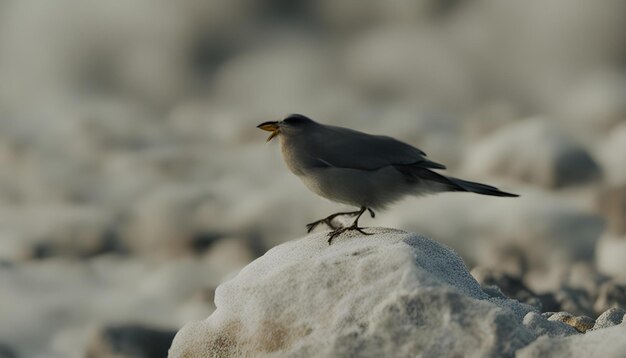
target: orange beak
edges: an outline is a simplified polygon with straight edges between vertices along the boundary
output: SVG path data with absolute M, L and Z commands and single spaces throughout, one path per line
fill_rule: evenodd
M 274 121 L 269 121 L 271 122 L 264 122 L 257 126 L 257 128 L 259 128 L 263 130 L 272 132 L 270 136 L 268 137 L 267 142 L 271 140 L 279 134 L 279 129 L 278 122 Z

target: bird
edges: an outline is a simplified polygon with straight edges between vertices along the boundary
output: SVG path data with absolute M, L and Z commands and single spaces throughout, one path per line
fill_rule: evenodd
M 500 197 L 518 197 L 519 195 L 502 191 L 496 187 L 440 174 L 435 170 L 445 170 L 447 166 L 428 159 L 425 152 L 411 145 L 388 136 L 369 134 L 347 128 L 319 123 L 301 114 L 292 114 L 279 121 L 269 121 L 259 124 L 257 128 L 271 133 L 266 142 L 278 137 L 283 158 L 289 170 L 301 179 L 305 186 L 315 193 L 332 201 L 360 208 L 356 211 L 338 212 L 306 225 L 307 232 L 311 232 L 322 223 L 331 229 L 327 241 L 330 246 L 334 238 L 347 231 L 357 231 L 364 235 L 372 235 L 358 225 L 358 221 L 367 210 L 373 219 L 375 212 L 386 208 L 391 204 L 408 195 L 419 196 L 444 192 L 467 192 Z M 356 217 L 350 226 L 338 226 L 332 220 L 341 216 Z

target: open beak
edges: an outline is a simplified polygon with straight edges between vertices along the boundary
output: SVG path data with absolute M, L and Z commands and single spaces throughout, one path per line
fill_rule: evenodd
M 272 132 L 270 136 L 268 137 L 267 142 L 268 142 L 273 139 L 273 138 L 279 134 L 279 129 L 278 122 L 274 121 L 269 121 L 271 122 L 264 122 L 257 126 L 257 128 L 259 128 L 263 130 Z

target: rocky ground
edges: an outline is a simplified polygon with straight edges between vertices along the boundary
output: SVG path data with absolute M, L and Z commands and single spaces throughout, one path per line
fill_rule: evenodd
M 188 0 L 157 3 L 147 0 L 116 2 L 61 0 L 50 3 L 16 0 L 0 0 L 0 357 L 164 356 L 175 333 L 188 323 L 206 318 L 215 310 L 215 288 L 272 247 L 304 235 L 304 224 L 345 208 L 316 197 L 286 170 L 275 143 L 264 144 L 266 136 L 254 126 L 296 111 L 326 123 L 397 137 L 426 151 L 431 159 L 447 164 L 451 175 L 484 182 L 523 195 L 515 200 L 454 193 L 403 201 L 362 224 L 406 230 L 430 237 L 456 250 L 486 295 L 509 297 L 525 304 L 532 310 L 514 323 L 526 337 L 506 352 L 533 342 L 518 352 L 535 355 L 557 346 L 580 349 L 597 344 L 606 336 L 588 328 L 613 324 L 626 304 L 626 75 L 625 1 L 598 2 L 557 0 L 529 2 L 467 1 L 331 1 L 301 2 L 238 0 L 225 2 Z M 537 336 L 557 326 L 571 337 Z M 482 301 L 483 294 L 477 291 L 466 299 Z M 484 313 L 492 312 L 495 304 L 483 304 Z M 484 349 L 500 349 L 495 341 Z

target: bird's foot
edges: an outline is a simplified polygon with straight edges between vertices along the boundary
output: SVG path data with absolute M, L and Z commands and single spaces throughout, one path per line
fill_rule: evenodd
M 334 219 L 339 216 L 355 216 L 360 215 L 363 211 L 358 210 L 351 212 L 341 212 L 333 214 L 323 219 L 310 223 L 306 225 L 307 233 L 309 233 L 314 230 L 317 226 L 321 224 L 326 224 L 330 228 L 336 231 L 339 227 L 332 223 Z M 371 214 L 374 218 L 374 213 L 369 208 Z
M 307 233 L 309 233 L 313 231 L 319 224 L 325 224 L 329 227 L 334 230 L 337 230 L 337 226 L 336 226 L 332 223 L 332 219 L 329 220 L 329 218 L 325 218 L 320 220 L 310 223 L 306 225 Z
M 347 231 L 357 231 L 362 234 L 365 235 L 373 235 L 373 233 L 368 233 L 362 230 L 364 229 L 354 224 L 352 226 L 346 227 L 338 228 L 330 232 L 328 236 L 328 244 L 330 245 L 332 244 L 332 240 L 336 237 Z

